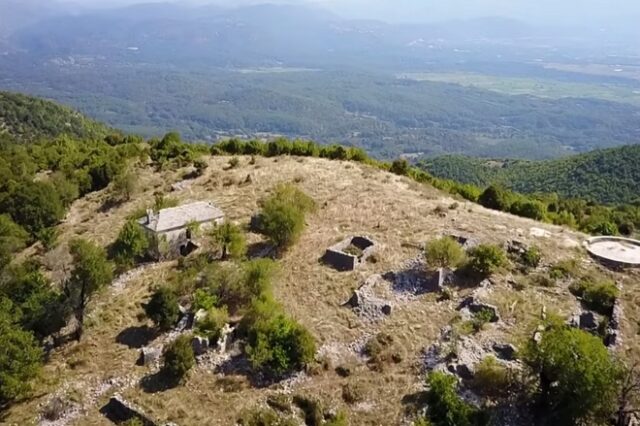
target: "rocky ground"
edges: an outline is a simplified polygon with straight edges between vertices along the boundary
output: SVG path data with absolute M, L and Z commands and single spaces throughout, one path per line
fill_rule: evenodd
M 278 182 L 294 182 L 317 201 L 319 210 L 310 217 L 302 239 L 279 260 L 282 270 L 275 285 L 275 296 L 290 314 L 307 326 L 317 340 L 319 367 L 275 384 L 259 383 L 234 356 L 234 342 L 198 356 L 198 366 L 184 386 L 169 389 L 153 386 L 158 368 L 157 361 L 139 362 L 143 348 L 160 348 L 181 331 L 158 336 L 143 314 L 142 306 L 155 286 L 167 281 L 177 266 L 175 262 L 145 265 L 120 277 L 93 302 L 84 341 L 79 344 L 69 344 L 54 351 L 36 388 L 36 397 L 12 407 L 1 421 L 5 424 L 105 425 L 112 424 L 100 411 L 116 395 L 162 424 L 169 421 L 181 425 L 232 425 L 244 410 L 267 405 L 267 400 L 275 395 L 312 395 L 332 409 L 347 410 L 352 425 L 410 424 L 412 408 L 410 400 L 424 390 L 424 375 L 430 369 L 444 369 L 465 378 L 488 353 L 503 363 L 519 368 L 512 352 L 533 336 L 540 318 L 552 312 L 587 328 L 592 322 L 563 282 L 553 287 L 521 285 L 528 277 L 511 267 L 480 283 L 470 283 L 454 274 L 442 280 L 426 269 L 421 253 L 425 242 L 443 235 L 461 236 L 475 242 L 497 244 L 506 248 L 514 240 L 525 246 L 539 246 L 543 254 L 541 271 L 559 260 L 577 258 L 581 269 L 613 278 L 622 287 L 613 350 L 630 360 L 639 356 L 636 317 L 640 306 L 637 272 L 611 272 L 593 262 L 580 247 L 586 236 L 566 229 L 484 209 L 476 204 L 454 199 L 430 187 L 364 165 L 310 158 L 260 158 L 252 165 L 247 157 L 240 157 L 240 167 L 227 169 L 228 156 L 211 158 L 205 175 L 181 185 L 180 172 L 140 170 L 140 189 L 130 202 L 106 211 L 101 207 L 106 194 L 98 193 L 75 202 L 61 230 L 60 244 L 48 254 L 31 247 L 24 256 L 40 256 L 54 279 L 62 277 L 69 266 L 65 243 L 78 234 L 106 246 L 114 240 L 127 215 L 152 203 L 154 191 L 166 191 L 183 202 L 208 199 L 221 207 L 232 221 L 245 225 L 259 208 L 258 203 Z M 368 261 L 354 271 L 340 272 L 320 262 L 326 248 L 352 235 L 369 235 L 379 246 L 373 261 Z M 478 333 L 454 336 L 456 328 L 483 307 L 496 314 Z M 381 335 L 388 336 L 389 362 L 374 363 L 363 350 L 370 339 Z M 359 390 L 357 401 L 344 401 L 342 389 L 345 385 Z M 45 419 L 52 405 L 60 405 L 62 414 L 55 422 Z M 448 356 L 453 338 L 458 346 L 455 360 Z M 260 243 L 261 236 L 250 234 L 251 243 Z

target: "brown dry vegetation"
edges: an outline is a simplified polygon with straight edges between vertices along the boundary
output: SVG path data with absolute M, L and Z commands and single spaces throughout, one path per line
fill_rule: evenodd
M 640 318 L 640 293 L 637 273 L 613 274 L 592 263 L 578 248 L 568 248 L 569 243 L 581 243 L 586 236 L 569 230 L 489 210 L 471 203 L 453 199 L 428 186 L 360 164 L 296 157 L 258 158 L 255 165 L 249 165 L 249 157 L 240 157 L 240 166 L 225 171 L 229 157 L 211 157 L 207 171 L 186 190 L 169 194 L 182 202 L 210 199 L 223 209 L 230 220 L 245 225 L 259 209 L 258 203 L 277 183 L 293 181 L 318 202 L 319 210 L 308 218 L 308 225 L 300 241 L 280 259 L 282 271 L 275 285 L 275 296 L 290 314 L 309 328 L 318 341 L 319 357 L 328 365 L 298 380 L 261 389 L 253 388 L 243 376 L 226 376 L 198 367 L 184 386 L 158 393 L 146 393 L 136 382 L 150 372 L 146 367 L 134 366 L 140 350 L 116 342 L 123 330 L 149 326 L 140 304 L 146 301 L 152 287 L 166 281 L 176 263 L 166 262 L 127 282 L 123 288 L 106 288 L 92 305 L 84 342 L 56 350 L 36 386 L 35 398 L 12 407 L 2 422 L 14 425 L 34 424 L 44 405 L 54 393 L 81 403 L 83 412 L 70 424 L 83 425 L 110 425 L 98 410 L 116 390 L 154 417 L 184 425 L 232 425 L 244 409 L 265 405 L 267 396 L 280 392 L 318 396 L 328 406 L 347 410 L 352 425 L 380 425 L 401 424 L 405 418 L 404 396 L 423 390 L 424 375 L 420 368 L 420 351 L 437 339 L 440 329 L 455 317 L 457 300 L 437 303 L 435 295 L 423 295 L 395 304 L 392 315 L 383 322 L 366 323 L 342 305 L 368 275 L 401 269 L 404 262 L 416 257 L 425 242 L 446 233 L 466 234 L 486 243 L 502 244 L 513 238 L 541 247 L 544 264 L 579 256 L 585 269 L 607 273 L 624 283 L 623 295 L 626 318 Z M 106 246 L 114 240 L 127 215 L 152 204 L 154 191 L 168 191 L 171 184 L 179 180 L 180 172 L 153 172 L 149 169 L 139 170 L 139 190 L 130 202 L 103 213 L 99 209 L 107 194 L 97 193 L 75 202 L 61 228 L 60 246 L 43 257 L 52 277 L 62 278 L 68 259 L 66 243 L 75 236 L 83 236 Z M 481 331 L 484 337 L 518 344 L 539 317 L 542 306 L 568 316 L 578 305 L 565 286 L 542 288 L 529 285 L 519 292 L 510 287 L 507 274 L 498 274 L 491 297 L 505 321 Z M 354 272 L 337 272 L 319 263 L 326 248 L 349 235 L 369 235 L 382 245 L 376 261 Z M 354 350 L 380 331 L 391 335 L 402 362 L 388 364 L 381 373 L 368 367 L 365 359 Z M 623 326 L 622 354 L 636 358 L 640 353 L 639 324 L 629 320 Z M 342 398 L 342 386 L 347 382 L 363 390 L 360 403 L 346 404 Z M 546 229 L 552 236 L 536 238 L 530 234 L 531 227 Z M 334 372 L 336 366 L 348 366 L 353 373 L 345 379 Z M 433 211 L 443 205 L 446 217 Z M 261 241 L 259 236 L 251 235 L 250 242 Z M 456 200 L 460 205 L 454 209 L 447 208 Z

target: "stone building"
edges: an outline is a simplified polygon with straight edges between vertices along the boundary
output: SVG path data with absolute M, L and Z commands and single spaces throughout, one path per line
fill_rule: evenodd
M 146 216 L 140 219 L 139 223 L 147 233 L 150 243 L 149 252 L 156 259 L 170 258 L 188 254 L 199 247 L 198 235 L 202 232 L 224 222 L 224 213 L 210 202 L 201 201 L 176 207 L 164 209 L 157 212 L 148 209 Z

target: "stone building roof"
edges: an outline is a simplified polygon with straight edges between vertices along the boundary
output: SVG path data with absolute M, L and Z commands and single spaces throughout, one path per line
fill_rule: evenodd
M 210 202 L 201 201 L 176 207 L 164 209 L 156 213 L 152 211 L 148 211 L 146 216 L 140 219 L 139 223 L 146 228 L 155 232 L 162 232 L 185 227 L 191 222 L 204 223 L 224 218 L 224 213 L 218 208 Z

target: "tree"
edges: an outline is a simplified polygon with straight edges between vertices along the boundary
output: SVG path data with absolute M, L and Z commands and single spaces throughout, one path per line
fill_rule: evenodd
M 136 189 L 137 183 L 137 179 L 135 175 L 129 170 L 127 169 L 122 171 L 116 175 L 113 181 L 113 185 L 112 190 L 115 197 L 122 201 L 129 201 Z
M 402 158 L 394 160 L 390 168 L 390 172 L 391 172 L 395 174 L 404 176 L 408 175 L 410 167 L 408 162 L 406 159 Z
M 70 247 L 70 251 L 73 258 L 73 269 L 69 278 L 66 284 L 66 292 L 72 304 L 79 325 L 76 333 L 76 337 L 79 341 L 83 335 L 84 317 L 87 305 L 91 297 L 95 293 L 112 280 L 113 276 L 113 266 L 108 260 L 104 249 L 88 241 L 79 239 L 71 242 Z
M 246 335 L 247 343 L 245 350 L 254 368 L 261 370 L 269 374 L 276 376 L 302 368 L 314 359 L 316 347 L 314 338 L 304 327 L 284 314 L 281 307 L 268 296 L 254 300 L 251 310 L 245 316 L 240 326 L 240 331 Z
M 469 261 L 468 266 L 471 271 L 481 276 L 488 276 L 494 273 L 498 269 L 507 264 L 507 259 L 504 250 L 497 246 L 484 244 L 473 248 L 469 252 Z
M 462 262 L 464 258 L 464 253 L 459 243 L 450 237 L 443 237 L 439 239 L 430 241 L 425 247 L 425 257 L 428 265 L 432 267 L 441 268 L 454 268 Z
M 134 220 L 130 220 L 125 223 L 112 247 L 113 256 L 118 264 L 126 266 L 132 265 L 135 260 L 143 258 L 146 254 L 149 247 L 149 240 L 147 235 L 139 224 Z
M 511 199 L 512 197 L 511 193 L 503 188 L 495 185 L 491 185 L 482 193 L 478 199 L 478 202 L 485 207 L 496 210 L 505 211 L 509 211 L 512 203 Z
M 13 253 L 24 248 L 28 239 L 28 233 L 23 228 L 18 225 L 7 215 L 0 215 L 0 270 L 10 262 Z
M 303 230 L 305 225 L 305 214 L 315 208 L 315 203 L 311 198 L 295 187 L 291 185 L 285 185 L 277 188 L 274 194 L 263 203 L 263 209 L 259 219 L 261 231 L 280 249 L 284 249 L 290 246 L 296 242 Z
M 219 248 L 221 252 L 221 256 L 222 260 L 226 260 L 229 257 L 236 259 L 243 257 L 246 250 L 246 240 L 240 228 L 232 223 L 226 222 L 225 223 L 214 228 L 211 233 L 212 238 L 215 246 Z
M 0 287 L 0 297 L 4 296 L 12 302 L 21 313 L 19 323 L 25 329 L 32 332 L 36 337 L 41 339 L 58 331 L 65 325 L 69 314 L 68 300 L 56 290 L 41 272 L 36 265 L 27 262 L 23 264 L 10 267 L 4 272 L 4 282 Z
M 510 212 L 516 215 L 540 221 L 545 220 L 547 212 L 547 208 L 545 204 L 539 201 L 533 200 L 524 199 L 522 200 L 518 200 L 513 203 L 510 208 Z
M 29 381 L 37 376 L 41 367 L 44 353 L 31 333 L 23 330 L 14 322 L 19 316 L 12 303 L 4 297 L 0 297 L 0 403 L 8 402 L 24 396 L 30 389 Z
M 181 335 L 169 345 L 164 354 L 164 363 L 163 370 L 170 378 L 178 382 L 182 382 L 191 368 L 195 365 L 195 357 L 191 343 L 191 336 L 183 334 Z
M 208 309 L 206 315 L 202 320 L 198 321 L 197 327 L 197 331 L 208 338 L 210 343 L 214 343 L 218 341 L 222 334 L 222 330 L 229 320 L 229 316 L 227 310 L 224 308 L 217 308 L 213 307 Z
M 145 313 L 160 329 L 165 331 L 171 329 L 177 322 L 180 315 L 180 311 L 177 297 L 174 292 L 167 287 L 160 287 L 152 296 L 145 308 Z
M 64 214 L 64 208 L 56 190 L 52 185 L 41 182 L 23 182 L 11 195 L 8 210 L 15 222 L 22 226 L 33 235 L 37 234 L 40 230 L 54 226 L 61 220 Z
M 540 410 L 539 414 L 543 423 L 551 425 L 602 424 L 607 422 L 615 411 L 621 376 L 621 369 L 618 363 L 612 358 L 607 349 L 599 338 L 579 329 L 566 327 L 562 324 L 553 324 L 544 331 L 540 343 L 530 342 L 524 353 L 524 360 L 539 380 L 538 386 Z

